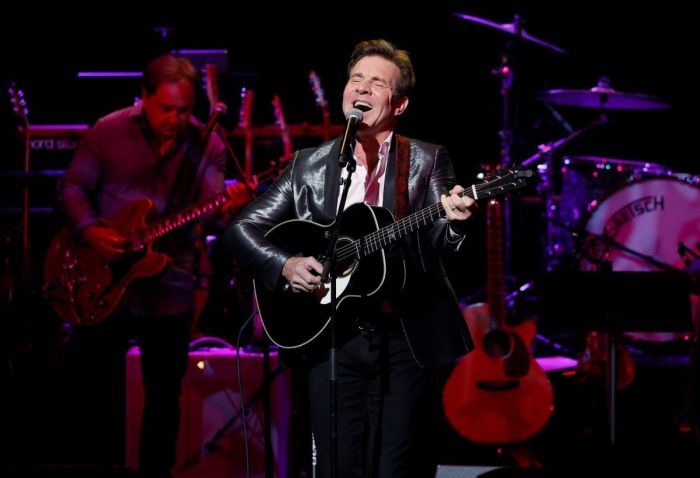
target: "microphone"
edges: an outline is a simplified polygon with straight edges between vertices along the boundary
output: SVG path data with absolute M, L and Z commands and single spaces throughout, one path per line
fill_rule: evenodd
M 354 108 L 347 112 L 345 116 L 347 121 L 344 134 L 339 153 L 339 162 L 341 166 L 345 166 L 349 154 L 351 154 L 351 146 L 354 141 L 357 128 L 362 121 L 363 117 L 363 113 L 361 110 Z
M 212 112 L 209 118 L 201 137 L 204 144 L 206 144 L 210 135 L 214 129 L 217 123 L 219 116 L 225 114 L 227 110 L 227 106 L 222 102 L 218 102 L 213 105 Z

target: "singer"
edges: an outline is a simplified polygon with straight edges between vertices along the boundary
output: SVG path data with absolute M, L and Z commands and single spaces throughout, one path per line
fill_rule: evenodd
M 127 253 L 127 238 L 97 219 L 114 219 L 136 199 L 147 198 L 153 202 L 158 218 L 176 212 L 198 199 L 210 196 L 223 190 L 226 153 L 223 143 L 217 135 L 202 136 L 203 124 L 192 116 L 196 89 L 200 87 L 196 70 L 187 58 L 165 54 L 147 65 L 143 75 L 142 100 L 139 104 L 116 111 L 98 120 L 77 151 L 64 177 L 60 197 L 64 211 L 75 231 L 89 246 L 108 259 L 118 259 Z M 123 424 L 119 419 L 123 401 L 124 359 L 127 338 L 134 337 L 139 339 L 145 400 L 141 432 L 139 462 L 141 477 L 169 477 L 174 466 L 179 418 L 180 385 L 188 362 L 188 350 L 193 312 L 196 257 L 193 226 L 176 230 L 158 241 L 158 249 L 173 259 L 160 276 L 139 281 L 123 311 L 103 322 L 74 331 L 74 338 L 81 351 L 91 351 L 89 355 L 82 356 L 90 373 L 84 382 L 93 386 L 82 393 L 94 407 L 95 426 L 112 426 L 109 436 L 123 437 Z M 104 430 L 85 436 L 106 436 Z M 106 396 L 95 396 L 97 390 L 104 391 Z M 95 458 L 114 459 L 117 454 Z M 216 119 L 216 113 L 210 121 L 212 129 Z
M 375 299 L 367 298 L 363 307 L 350 321 L 336 326 L 346 333 L 338 337 L 337 430 L 337 467 L 332 467 L 331 407 L 328 338 L 323 334 L 300 349 L 286 351 L 286 362 L 298 364 L 308 375 L 311 425 L 318 452 L 319 476 L 404 478 L 411 476 L 433 476 L 435 472 L 416 462 L 426 456 L 417 446 L 420 418 L 424 417 L 428 369 L 452 362 L 472 349 L 472 341 L 441 259 L 461 246 L 476 203 L 468 197 L 460 197 L 449 155 L 444 147 L 398 135 L 397 123 L 409 104 L 409 94 L 416 80 L 409 54 L 383 39 L 363 41 L 354 48 L 348 66 L 348 79 L 342 96 L 342 108 L 348 118 L 346 134 L 320 146 L 296 152 L 291 164 L 264 194 L 248 205 L 230 225 L 226 237 L 227 246 L 254 274 L 257 286 L 284 294 L 310 294 L 319 288 L 323 266 L 315 257 L 295 255 L 264 235 L 274 226 L 293 219 L 329 225 L 334 219 L 339 201 L 340 179 L 349 173 L 337 161 L 351 144 L 357 165 L 349 188 L 347 205 L 363 202 L 388 209 L 398 218 L 440 202 L 447 216 L 411 235 L 389 254 L 401 254 L 409 277 L 402 291 Z M 304 310 L 289 310 L 287 321 L 304 319 Z M 356 109 L 363 113 L 353 136 L 355 118 L 350 112 Z

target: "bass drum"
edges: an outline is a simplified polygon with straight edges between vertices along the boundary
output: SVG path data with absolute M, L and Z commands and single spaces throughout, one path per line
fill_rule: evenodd
M 685 265 L 679 252 L 679 246 L 683 244 L 694 251 L 700 242 L 700 188 L 675 178 L 653 178 L 626 185 L 593 206 L 592 212 L 586 223 L 585 229 L 591 233 L 608 236 L 630 250 L 682 271 Z M 595 259 L 611 260 L 613 271 L 660 271 L 661 267 L 627 251 L 606 245 L 600 241 L 594 241 L 588 254 Z M 636 339 L 658 342 L 670 341 L 680 338 L 675 332 L 627 333 Z M 590 263 L 581 265 L 583 269 L 590 269 Z

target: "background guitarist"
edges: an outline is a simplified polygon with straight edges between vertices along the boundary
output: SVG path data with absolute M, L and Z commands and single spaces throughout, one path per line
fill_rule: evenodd
M 382 477 L 433 476 L 412 465 L 422 453 L 411 453 L 426 388 L 426 369 L 455 360 L 473 347 L 456 298 L 443 267 L 441 256 L 458 249 L 464 239 L 465 225 L 476 205 L 472 199 L 459 196 L 450 157 L 444 147 L 398 136 L 396 132 L 397 121 L 409 105 L 408 95 L 416 80 L 408 53 L 381 39 L 359 42 L 351 55 L 342 106 L 345 113 L 356 107 L 365 113 L 353 146 L 357 165 L 346 205 L 363 202 L 385 207 L 400 218 L 432 204 L 442 203 L 446 217 L 410 236 L 399 248 L 404 250 L 409 279 L 403 291 L 357 317 L 338 350 L 338 476 L 377 476 Z M 259 286 L 281 291 L 286 285 L 290 294 L 307 294 L 318 288 L 323 265 L 314 257 L 298 257 L 266 238 L 266 232 L 283 221 L 301 219 L 327 225 L 333 221 L 339 201 L 339 152 L 342 136 L 315 148 L 298 151 L 285 171 L 265 193 L 247 207 L 232 223 L 227 234 L 228 246 L 253 273 Z M 305 350 L 307 357 L 311 421 L 318 453 L 320 476 L 331 477 L 329 453 L 329 380 L 326 340 L 321 336 Z M 287 320 L 301 319 L 304 310 L 289 310 Z
M 143 197 L 153 201 L 156 216 L 160 217 L 178 210 L 200 198 L 207 197 L 224 190 L 225 149 L 220 137 L 210 134 L 192 114 L 199 83 L 197 72 L 188 59 L 166 54 L 149 63 L 144 71 L 141 103 L 107 114 L 97 122 L 74 157 L 66 173 L 60 192 L 63 208 L 76 233 L 90 246 L 112 261 L 128 261 L 129 241 L 124 232 L 105 226 L 101 219 L 114 219 L 132 202 Z M 101 426 L 112 419 L 116 450 L 123 441 L 123 367 L 126 338 L 135 337 L 139 339 L 145 396 L 140 445 L 139 462 L 141 475 L 151 477 L 168 477 L 175 462 L 181 382 L 188 362 L 188 349 L 193 306 L 194 230 L 192 226 L 179 229 L 159 240 L 158 249 L 171 257 L 172 261 L 162 273 L 152 278 L 135 281 L 132 295 L 125 302 L 118 316 L 93 325 L 77 328 L 74 336 L 92 362 L 85 368 L 94 373 L 85 405 L 95 413 Z M 240 196 L 232 200 L 227 209 L 236 211 L 238 205 L 246 200 L 243 189 Z M 103 381 L 109 396 L 96 397 L 93 389 Z

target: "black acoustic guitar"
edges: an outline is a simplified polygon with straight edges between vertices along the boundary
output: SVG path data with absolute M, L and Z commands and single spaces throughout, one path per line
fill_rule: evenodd
M 343 213 L 336 249 L 336 259 L 329 275 L 336 282 L 337 309 L 336 318 L 341 321 L 353 315 L 354 308 L 367 301 L 355 299 L 376 299 L 394 287 L 401 288 L 405 281 L 405 267 L 402 259 L 396 255 L 388 254 L 385 250 L 410 234 L 433 223 L 438 219 L 445 216 L 441 203 L 436 203 L 395 222 L 391 212 L 384 208 L 358 203 L 347 208 Z M 270 290 L 259 281 L 255 281 L 255 292 L 260 314 L 265 331 L 272 342 L 282 348 L 293 349 L 307 345 L 322 333 L 329 323 L 331 315 L 331 282 L 323 284 L 312 293 L 293 293 L 289 291 Z M 333 229 L 333 224 L 323 225 L 304 220 L 291 220 L 279 224 L 266 233 L 266 238 L 292 255 L 322 257 L 327 253 L 329 232 Z M 528 170 L 516 170 L 465 189 L 461 195 L 477 199 L 489 198 L 524 187 L 532 172 Z

